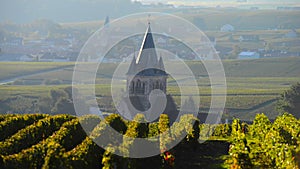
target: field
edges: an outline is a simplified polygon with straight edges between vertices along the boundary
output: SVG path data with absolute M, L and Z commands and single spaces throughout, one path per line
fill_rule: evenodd
M 273 109 L 277 99 L 283 91 L 287 89 L 292 85 L 300 81 L 300 58 L 275 58 L 273 59 L 243 60 L 224 60 L 223 64 L 226 76 L 227 90 L 226 110 L 228 113 L 226 118 L 237 117 L 244 120 L 253 120 L 257 112 L 263 111 L 272 119 L 276 118 L 277 112 Z M 0 85 L 0 98 L 2 107 L 2 111 L 9 111 L 5 109 L 10 100 L 14 100 L 17 96 L 26 98 L 31 102 L 40 98 L 48 96 L 50 91 L 64 88 L 70 85 L 72 81 L 73 69 L 74 63 L 14 63 L 0 63 L 2 71 L 0 76 L 3 81 L 10 79 L 15 80 L 5 85 Z M 111 89 L 110 85 L 112 76 L 117 64 L 102 64 L 98 71 L 96 81 L 96 95 L 99 101 L 100 109 L 105 107 L 105 111 L 113 111 L 114 109 L 106 105 L 111 102 Z M 187 64 L 194 74 L 199 87 L 200 99 L 200 112 L 206 112 L 210 106 L 211 96 L 211 85 L 204 66 L 201 62 L 189 62 L 188 60 Z M 167 92 L 172 95 L 179 108 L 181 95 L 175 80 L 169 77 Z M 125 82 L 120 87 L 124 89 Z M 188 92 L 193 94 L 193 91 Z
M 0 80 L 3 80 L 9 78 L 9 79 L 15 77 L 26 75 L 31 75 L 29 74 L 36 73 L 42 71 L 50 70 L 54 69 L 67 67 L 75 64 L 73 63 L 61 63 L 45 62 L 37 63 L 39 64 L 32 62 L 4 62 L 6 63 L 1 63 L 1 69 Z
M 256 113 L 262 111 L 268 111 L 267 113 L 273 120 L 277 114 L 273 107 L 276 100 L 283 91 L 287 89 L 293 84 L 300 81 L 300 69 L 298 66 L 300 63 L 300 58 L 290 58 L 280 59 L 276 58 L 274 59 L 244 60 L 245 61 L 238 60 L 234 61 L 230 60 L 223 61 L 223 63 L 227 79 L 227 96 L 226 109 L 230 112 L 229 117 L 235 116 L 244 119 L 253 119 Z M 73 71 L 72 63 L 49 63 L 49 65 L 45 63 L 0 63 L 1 67 L 14 64 L 15 69 L 9 68 L 14 73 L 1 75 L 2 79 L 13 77 L 21 77 L 16 79 L 17 83 L 12 82 L 10 85 L 0 85 L 0 93 L 2 102 L 10 98 L 18 96 L 22 96 L 26 98 L 35 99 L 48 95 L 50 90 L 67 87 L 71 84 Z M 200 111 L 207 111 L 210 105 L 211 86 L 204 67 L 201 63 L 187 62 L 188 65 L 195 74 L 199 87 L 201 103 Z M 105 100 L 111 96 L 110 79 L 117 64 L 106 64 L 101 67 L 97 73 L 96 86 L 96 94 L 99 99 Z M 180 94 L 175 80 L 169 79 L 168 84 L 168 93 L 174 96 L 174 100 L 180 108 Z M 45 84 L 45 82 L 54 80 L 59 84 Z M 30 76 L 22 77 L 25 74 Z M 46 71 L 50 69 L 56 71 Z M 105 106 L 102 102 L 100 105 Z M 22 85 L 14 85 L 20 83 Z M 37 74 L 39 72 L 43 73 Z
M 161 12 L 170 13 L 181 17 L 193 23 L 197 26 L 202 30 L 206 31 L 207 30 L 220 30 L 221 26 L 228 24 L 232 24 L 238 30 L 266 30 L 278 28 L 283 28 L 287 29 L 292 28 L 299 28 L 300 26 L 298 20 L 297 20 L 300 15 L 300 11 L 295 11 L 263 10 L 252 10 L 246 9 L 224 8 L 192 8 L 182 9 L 178 8 L 172 9 L 168 8 L 164 9 L 156 8 L 158 9 L 147 9 L 151 12 Z M 84 29 L 88 28 L 95 31 L 101 27 L 98 25 L 102 25 L 103 21 L 91 21 L 89 22 L 84 22 L 64 23 L 60 24 L 65 28 L 73 27 Z M 145 8 L 143 12 L 148 12 Z M 152 15 L 152 20 L 156 20 L 155 19 Z M 129 25 L 133 25 L 130 22 Z

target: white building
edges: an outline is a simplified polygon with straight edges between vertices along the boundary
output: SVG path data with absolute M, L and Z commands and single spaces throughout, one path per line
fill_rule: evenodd
M 236 29 L 231 25 L 229 24 L 226 24 L 222 26 L 220 30 L 222 32 L 232 32 Z
M 238 55 L 238 59 L 259 59 L 260 57 L 259 53 L 255 52 L 242 52 Z

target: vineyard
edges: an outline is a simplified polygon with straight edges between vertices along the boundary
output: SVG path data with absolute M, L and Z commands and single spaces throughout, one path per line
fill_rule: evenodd
M 56 168 L 60 169 L 71 168 L 77 169 L 88 168 L 106 169 L 115 168 L 295 168 L 299 168 L 300 162 L 300 121 L 288 114 L 281 115 L 272 123 L 264 114 L 258 114 L 251 125 L 243 123 L 236 119 L 230 124 L 221 124 L 217 125 L 201 124 L 193 115 L 182 115 L 180 120 L 170 125 L 167 115 L 162 114 L 157 122 L 146 123 L 143 115 L 138 114 L 133 121 L 128 121 L 115 114 L 110 115 L 103 120 L 95 115 L 90 115 L 79 117 L 67 115 L 26 114 L 26 115 L 7 114 L 0 116 L 0 168 L 8 169 L 19 168 L 41 168 L 45 169 Z M 135 151 L 139 151 L 138 144 L 134 138 L 151 138 L 158 143 L 157 147 L 162 154 L 146 158 L 129 158 Z M 122 142 L 118 142 L 116 137 L 108 132 L 110 127 L 122 135 Z M 174 140 L 181 140 L 176 146 L 165 152 Z M 124 158 L 113 153 L 125 154 Z M 200 144 L 198 140 L 209 140 Z M 95 143 L 102 142 L 101 147 Z

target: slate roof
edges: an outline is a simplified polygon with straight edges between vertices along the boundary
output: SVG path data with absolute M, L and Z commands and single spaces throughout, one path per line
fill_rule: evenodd
M 133 58 L 127 73 L 127 75 L 132 75 L 136 74 L 144 76 L 165 76 L 167 75 L 165 71 L 164 70 L 164 64 L 162 58 L 158 59 L 152 34 L 150 24 L 149 24 L 144 36 L 137 58 Z

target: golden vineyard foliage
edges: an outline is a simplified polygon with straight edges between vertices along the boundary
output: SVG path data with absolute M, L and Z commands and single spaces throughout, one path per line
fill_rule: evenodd
M 181 155 L 184 151 L 195 152 L 201 144 L 196 141 L 200 138 L 206 138 L 218 140 L 224 140 L 230 143 L 229 151 L 223 166 L 229 168 L 288 168 L 295 169 L 299 168 L 300 162 L 300 121 L 288 113 L 280 116 L 272 123 L 264 114 L 258 114 L 252 124 L 243 123 L 237 119 L 233 120 L 232 124 L 199 124 L 199 120 L 192 115 L 187 114 L 182 116 L 179 121 L 170 124 L 168 116 L 163 114 L 156 122 L 147 123 L 143 115 L 139 114 L 131 121 L 124 120 L 120 115 L 112 114 L 104 120 L 95 115 L 90 115 L 79 117 L 67 115 L 57 115 L 53 116 L 42 114 L 16 115 L 0 115 L 0 168 L 6 169 L 21 168 L 41 168 L 45 169 L 52 168 L 72 168 L 76 169 L 89 168 L 103 168 L 107 169 L 116 168 L 176 168 L 182 161 L 175 159 L 182 159 Z M 146 138 L 157 139 L 158 143 L 157 147 L 161 150 L 162 154 L 147 158 L 138 159 L 129 157 L 136 145 L 135 138 Z M 171 166 L 163 156 L 166 149 L 174 140 L 180 139 L 182 135 L 186 136 L 177 145 L 167 152 L 172 155 L 174 161 Z M 110 127 L 121 134 L 121 142 L 115 142 L 116 138 L 108 132 Z M 190 163 L 194 163 L 204 157 L 185 157 Z M 122 158 L 114 154 L 114 152 L 121 152 L 128 155 Z M 97 141 L 102 143 L 101 147 L 97 145 Z M 214 146 L 216 142 L 207 145 Z

